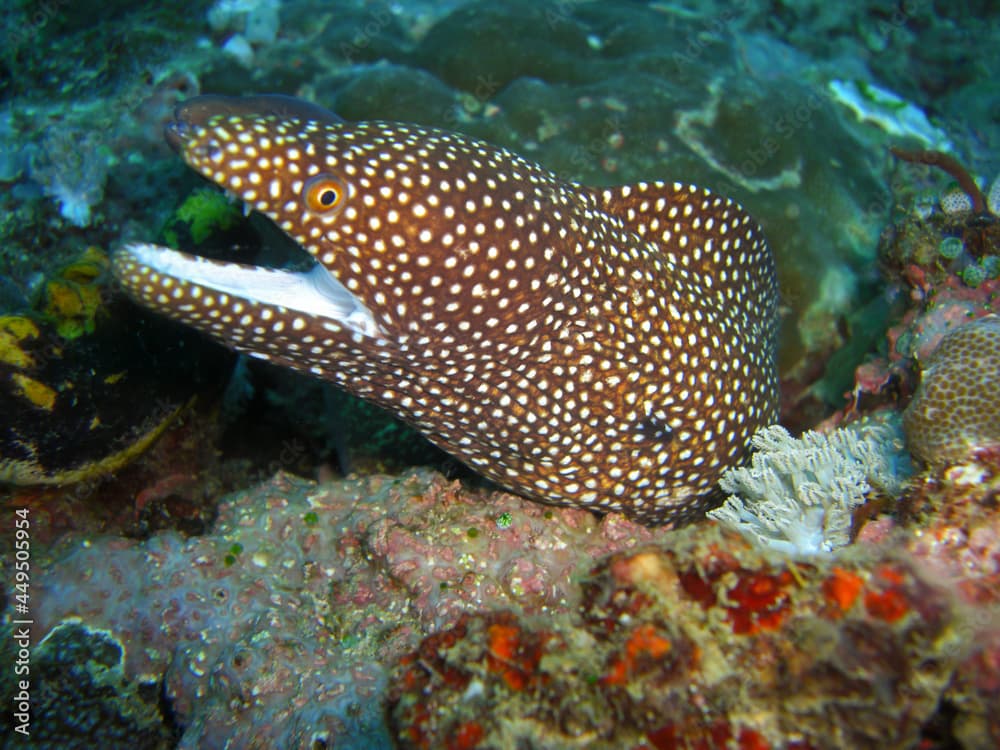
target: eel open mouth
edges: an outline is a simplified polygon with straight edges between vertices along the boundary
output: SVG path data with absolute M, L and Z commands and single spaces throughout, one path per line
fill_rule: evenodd
M 209 308 L 216 304 L 274 307 L 274 314 L 284 315 L 291 312 L 337 323 L 350 332 L 372 337 L 384 335 L 371 313 L 358 298 L 349 291 L 322 266 L 316 263 L 309 271 L 295 271 L 215 261 L 150 243 L 128 243 L 115 254 L 112 264 L 113 273 L 126 292 L 139 302 L 156 308 L 169 315 L 175 302 L 176 317 L 184 317 L 199 304 Z
M 151 243 L 129 243 L 116 253 L 111 267 L 120 284 L 137 302 L 154 308 L 171 317 L 188 322 L 219 318 L 220 314 L 210 309 L 221 306 L 229 307 L 228 318 L 245 319 L 249 310 L 269 321 L 304 316 L 315 322 L 338 325 L 350 333 L 370 337 L 386 336 L 365 303 L 342 284 L 328 269 L 314 260 L 311 268 L 304 271 L 276 269 L 212 260 Z M 199 96 L 179 105 L 165 129 L 165 139 L 191 167 L 242 203 L 246 212 L 266 209 L 263 204 L 254 205 L 233 183 L 233 164 L 250 157 L 253 147 L 248 127 L 259 117 L 295 118 L 299 121 L 324 122 L 340 120 L 333 113 L 315 105 L 278 94 L 252 97 Z M 233 123 L 245 121 L 252 123 L 237 129 Z

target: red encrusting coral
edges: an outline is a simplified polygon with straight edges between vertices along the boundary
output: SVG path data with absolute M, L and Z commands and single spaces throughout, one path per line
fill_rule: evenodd
M 549 637 L 544 633 L 524 633 L 516 619 L 508 613 L 498 613 L 496 622 L 489 625 L 487 632 L 488 638 L 487 653 L 485 663 L 488 671 L 500 675 L 509 689 L 517 691 L 523 690 L 531 685 L 540 677 L 536 670 Z
M 834 567 L 829 578 L 822 583 L 822 590 L 828 601 L 836 606 L 832 616 L 839 617 L 851 609 L 858 598 L 864 583 L 862 577 L 853 572 L 840 567 Z
M 456 730 L 454 734 L 448 741 L 447 746 L 447 750 L 472 750 L 478 747 L 485 734 L 483 727 L 477 721 L 471 720 L 460 725 Z
M 668 636 L 660 632 L 656 626 L 650 623 L 646 623 L 635 628 L 627 639 L 621 653 L 615 654 L 599 680 L 605 685 L 626 685 L 638 673 L 650 669 L 654 662 L 665 658 L 672 648 L 672 642 Z
M 904 588 L 905 579 L 902 573 L 890 565 L 883 565 L 876 570 L 873 576 L 879 588 L 864 592 L 864 604 L 867 611 L 872 616 L 890 623 L 895 623 L 903 617 L 910 611 L 909 598 Z
M 693 723 L 687 726 L 667 725 L 647 733 L 648 745 L 640 745 L 638 750 L 642 750 L 651 748 L 657 750 L 722 750 L 726 748 L 735 748 L 739 750 L 769 750 L 773 747 L 759 732 L 748 728 L 742 728 L 734 739 L 732 726 L 728 723 L 720 721 L 706 727 Z M 798 750 L 805 750 L 805 746 L 800 745 Z
M 699 570 L 694 568 L 681 572 L 679 578 L 682 588 L 705 608 L 713 607 L 721 603 L 734 634 L 752 634 L 761 630 L 774 630 L 780 626 L 788 612 L 789 590 L 796 580 L 788 568 L 773 574 L 770 570 L 752 571 L 741 568 L 733 557 L 726 555 L 715 555 L 707 569 Z
M 667 544 L 614 555 L 596 565 L 585 578 L 577 617 L 552 620 L 506 613 L 468 617 L 446 650 L 429 638 L 392 682 L 389 716 L 403 748 L 422 748 L 444 743 L 468 721 L 476 720 L 487 746 L 565 746 L 586 735 L 592 747 L 631 750 L 716 750 L 784 748 L 823 750 L 846 747 L 912 747 L 919 741 L 921 726 L 932 716 L 962 654 L 951 640 L 961 614 L 951 606 L 950 592 L 924 582 L 904 556 L 880 554 L 780 565 L 717 527 L 686 535 L 679 531 Z M 892 684 L 894 689 L 872 693 L 871 684 Z M 436 679 L 457 669 L 463 679 Z

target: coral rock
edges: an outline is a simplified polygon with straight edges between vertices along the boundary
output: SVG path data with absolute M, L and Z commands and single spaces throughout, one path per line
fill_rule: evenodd
M 174 531 L 161 532 L 142 542 L 110 536 L 67 537 L 53 563 L 34 568 L 32 582 L 38 598 L 33 634 L 36 638 L 72 619 L 130 645 L 122 660 L 126 679 L 162 683 L 164 697 L 183 732 L 178 747 L 240 750 L 389 747 L 381 714 L 387 667 L 427 636 L 450 629 L 470 612 L 514 609 L 532 615 L 563 612 L 578 606 L 580 567 L 598 557 L 662 538 L 667 532 L 653 532 L 619 517 L 614 524 L 602 523 L 583 510 L 550 509 L 501 492 L 483 497 L 430 472 L 416 471 L 399 478 L 375 477 L 320 486 L 283 475 L 222 503 L 215 527 L 203 536 L 184 538 Z M 544 646 L 496 619 L 490 632 L 491 668 L 509 689 L 529 689 L 538 650 Z M 476 735 L 472 727 L 464 730 L 467 740 Z
M 990 315 L 962 326 L 948 333 L 934 351 L 922 373 L 922 382 L 904 415 L 904 429 L 911 453 L 930 465 L 944 465 L 957 463 L 979 450 L 1000 445 L 1000 316 Z
M 746 542 L 719 529 L 677 532 L 666 545 L 614 555 L 596 564 L 584 583 L 578 617 L 539 617 L 501 613 L 470 615 L 453 628 L 433 634 L 401 660 L 389 683 L 390 723 L 401 748 L 565 748 L 583 746 L 602 749 L 733 748 L 908 748 L 916 746 L 922 725 L 931 716 L 963 650 L 948 592 L 925 584 L 908 562 L 890 554 L 872 560 L 842 559 L 838 565 L 771 564 Z

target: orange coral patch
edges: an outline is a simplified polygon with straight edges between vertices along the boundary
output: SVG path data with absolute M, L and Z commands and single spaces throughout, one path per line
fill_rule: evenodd
M 626 651 L 633 658 L 641 654 L 647 654 L 654 658 L 661 657 L 670 651 L 671 643 L 669 639 L 660 635 L 652 624 L 646 624 L 636 629 L 630 637 L 626 645 Z
M 739 740 L 739 747 L 743 750 L 770 750 L 770 745 L 764 737 L 757 731 L 750 729 L 744 729 L 740 731 Z
M 788 614 L 790 596 L 786 588 L 795 581 L 794 577 L 787 569 L 775 574 L 741 568 L 730 570 L 720 569 L 702 574 L 695 570 L 680 574 L 679 581 L 686 594 L 697 601 L 706 609 L 720 604 L 714 585 L 726 572 L 734 572 L 737 577 L 736 584 L 724 592 L 722 605 L 735 634 L 751 634 L 764 630 L 774 630 L 781 626 Z
M 612 660 L 605 675 L 601 679 L 602 684 L 609 685 L 624 685 L 634 673 L 638 662 L 643 659 L 659 659 L 669 653 L 672 647 L 670 639 L 660 634 L 655 626 L 651 624 L 645 624 L 639 626 L 631 633 L 626 641 L 622 654 Z
M 877 569 L 876 574 L 878 577 L 887 582 L 897 585 L 902 585 L 905 579 L 902 573 L 895 568 L 889 565 L 883 565 Z
M 647 733 L 647 740 L 657 750 L 725 750 L 734 746 L 732 742 L 733 737 L 732 728 L 727 722 L 718 721 L 708 727 L 697 725 L 678 725 L 670 724 Z M 770 750 L 770 745 L 764 736 L 752 729 L 741 729 L 734 745 L 741 750 Z
M 527 684 L 526 676 L 518 668 L 516 658 L 520 641 L 520 629 L 515 625 L 496 623 L 488 627 L 489 655 L 486 662 L 490 670 L 501 675 L 508 686 L 513 690 L 522 690 Z
M 826 579 L 822 585 L 822 591 L 827 600 L 834 604 L 843 612 L 848 611 L 855 603 L 861 591 L 863 584 L 863 579 L 855 573 L 839 567 L 835 567 L 830 578 Z
M 519 628 L 514 625 L 497 623 L 490 626 L 488 630 L 489 640 L 489 649 L 492 655 L 501 660 L 507 662 L 512 661 L 515 657 L 520 640 L 519 636 L 520 632 Z
M 509 617 L 500 622 L 495 622 L 487 628 L 487 644 L 486 666 L 490 671 L 500 675 L 511 690 L 521 691 L 537 678 L 544 681 L 544 677 L 536 674 L 546 643 L 552 638 L 550 633 L 526 633 Z
M 875 578 L 890 585 L 883 591 L 866 592 L 864 599 L 865 607 L 870 615 L 890 623 L 894 623 L 903 617 L 910 609 L 903 587 L 905 577 L 898 569 L 890 565 L 882 565 L 875 572 Z
M 894 623 L 904 616 L 910 609 L 902 592 L 894 587 L 884 592 L 866 592 L 864 599 L 865 607 L 870 615 L 890 623 Z
M 789 596 L 785 588 L 794 580 L 790 573 L 786 570 L 776 575 L 761 573 L 746 573 L 742 575 L 735 586 L 726 593 L 732 604 L 728 608 L 728 616 L 735 634 L 750 634 L 765 630 L 774 630 L 781 626 L 788 613 Z

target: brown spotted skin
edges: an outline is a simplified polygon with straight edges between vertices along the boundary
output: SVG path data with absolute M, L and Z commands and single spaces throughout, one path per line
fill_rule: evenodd
M 753 432 L 776 421 L 775 339 L 777 290 L 772 257 L 754 221 L 739 206 L 704 189 L 660 182 L 597 190 L 570 183 L 504 149 L 448 132 L 389 122 L 344 123 L 291 99 L 202 97 L 180 108 L 169 138 L 192 167 L 269 217 L 355 295 L 374 315 L 378 333 L 365 336 L 322 318 L 254 302 L 252 295 L 223 294 L 150 269 L 124 252 L 115 260 L 117 277 L 139 302 L 201 329 L 231 347 L 325 378 L 396 413 L 444 449 L 509 489 L 543 502 L 625 513 L 642 523 L 675 525 L 701 515 L 715 500 L 720 472 L 743 461 Z M 317 200 L 317 181 L 337 189 Z

